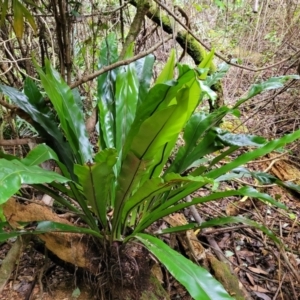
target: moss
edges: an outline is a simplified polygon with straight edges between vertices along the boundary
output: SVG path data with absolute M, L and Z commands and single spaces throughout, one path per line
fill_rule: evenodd
M 193 59 L 196 65 L 197 65 L 202 61 L 206 54 L 206 51 L 202 45 L 190 35 L 185 31 L 178 31 L 176 39 L 177 41 L 184 49 L 186 44 L 187 46 L 187 52 Z
M 166 14 L 165 13 L 160 11 L 159 7 L 153 2 L 152 1 L 149 9 L 147 13 L 148 18 L 150 19 L 157 24 L 161 26 L 162 26 L 163 30 L 168 33 L 171 34 L 173 33 L 173 27 L 171 23 L 170 17 Z
M 169 296 L 162 286 L 160 282 L 158 280 L 154 275 L 151 275 L 150 278 L 150 284 L 152 288 L 151 290 L 145 291 L 142 293 L 141 300 L 157 300 L 164 299 L 168 300 L 170 299 Z
M 176 40 L 184 49 L 186 44 L 187 48 L 187 52 L 193 59 L 196 65 L 199 65 L 206 55 L 207 53 L 206 49 L 194 38 L 185 31 L 181 31 L 177 33 L 177 34 Z M 210 100 L 209 103 L 210 107 L 210 111 L 212 111 L 224 105 L 224 101 L 223 92 L 222 86 L 220 82 L 217 82 L 212 88 L 217 94 L 217 99 L 214 104 Z M 211 74 L 215 72 L 217 68 L 216 67 L 212 62 L 209 72 Z
M 194 38 L 186 31 L 179 31 L 176 36 L 176 40 L 180 45 L 183 49 L 187 48 L 187 53 L 191 56 L 194 61 L 196 65 L 199 65 L 205 56 L 207 52 L 205 48 Z M 156 3 L 152 1 L 149 1 L 150 7 L 146 15 L 150 19 L 155 23 L 163 28 L 164 31 L 170 34 L 173 34 L 172 18 L 165 13 L 164 11 L 160 10 Z M 213 105 L 210 100 L 210 111 L 214 111 L 213 110 L 224 105 L 224 101 L 222 85 L 218 83 L 211 88 L 216 92 L 218 96 L 216 101 Z M 216 67 L 213 63 L 210 68 L 210 73 L 214 73 L 216 71 Z M 131 0 L 130 3 L 137 7 L 137 0 Z
M 245 300 L 245 298 L 242 292 L 239 288 L 239 282 L 237 276 L 231 273 L 229 267 L 226 263 L 218 261 L 216 258 L 209 254 L 208 258 L 209 262 L 214 273 L 215 278 L 220 282 L 221 282 L 224 287 L 228 292 L 231 295 L 237 300 Z

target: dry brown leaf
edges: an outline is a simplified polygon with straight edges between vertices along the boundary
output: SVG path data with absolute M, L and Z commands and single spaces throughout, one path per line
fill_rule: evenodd
M 265 294 L 260 292 L 256 292 L 254 291 L 255 294 L 260 298 L 264 300 L 272 300 L 269 296 Z
M 188 230 L 186 233 L 184 238 L 182 238 L 182 234 L 178 236 L 187 253 L 188 256 L 195 261 L 197 261 L 205 259 L 205 250 L 201 243 L 198 240 L 193 230 Z M 164 217 L 164 220 L 172 226 L 174 227 L 188 224 L 188 223 L 185 217 L 182 213 L 175 213 L 172 215 Z
M 151 269 L 151 272 L 157 279 L 160 283 L 164 283 L 162 270 L 161 269 L 160 265 L 156 263 L 156 265 L 155 263 Z
M 255 284 L 255 282 L 252 276 L 248 273 L 246 273 L 246 275 L 248 279 L 252 286 L 256 285 Z
M 256 285 L 252 286 L 249 286 L 252 291 L 254 291 L 262 293 L 266 293 L 270 292 L 270 291 L 260 286 Z
M 259 267 L 258 268 L 254 267 L 248 267 L 248 269 L 255 273 L 260 274 L 268 275 L 270 274 Z

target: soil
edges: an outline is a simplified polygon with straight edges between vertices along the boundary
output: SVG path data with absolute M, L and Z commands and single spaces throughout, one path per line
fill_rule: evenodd
M 22 253 L 13 273 L 0 296 L 0 300 L 41 300 L 39 299 L 48 300 L 75 300 L 73 299 L 81 300 L 96 299 L 87 285 L 82 281 L 77 281 L 76 273 L 72 273 L 52 262 L 48 257 L 35 250 L 30 242 Z M 9 243 L 1 244 L 0 259 L 3 260 L 11 246 Z
M 204 247 L 205 251 L 215 255 L 214 249 L 209 246 L 207 237 L 213 238 L 226 257 L 246 294 L 245 299 L 281 300 L 300 299 L 300 259 L 299 255 L 300 235 L 300 229 L 297 221 L 300 217 L 300 208 L 299 195 L 277 186 L 273 186 L 263 190 L 288 206 L 292 214 L 288 215 L 285 212 L 253 199 L 241 199 L 230 198 L 196 207 L 204 219 L 209 219 L 218 215 L 243 215 L 253 220 L 259 221 L 272 230 L 279 239 L 284 242 L 286 249 L 281 248 L 259 231 L 251 227 L 239 224 L 231 227 L 217 228 L 212 228 L 207 232 L 193 232 L 193 238 Z M 44 299 L 70 300 L 79 299 L 83 300 L 97 299 L 96 293 L 92 289 L 89 280 L 74 270 L 70 270 L 63 268 L 52 261 L 47 253 L 40 253 L 33 247 L 33 243 L 29 242 L 23 250 L 11 276 L 1 295 L 0 300 L 18 299 L 33 300 Z M 185 289 L 169 275 L 158 263 L 152 269 L 152 273 L 163 286 L 171 299 L 191 299 Z M 280 161 L 273 164 L 273 173 L 285 180 L 292 179 L 289 177 L 300 178 L 298 169 L 294 167 L 288 160 L 283 157 Z M 214 263 L 207 267 L 225 287 L 228 280 L 225 269 L 218 264 L 218 260 L 213 259 Z M 189 257 L 189 250 L 181 235 L 164 240 L 174 248 Z M 0 246 L 0 258 L 2 261 L 15 241 L 10 240 Z M 252 164 L 252 169 L 263 169 L 265 165 L 271 163 L 274 157 L 269 157 L 267 161 Z M 182 217 L 192 222 L 193 216 L 187 210 Z M 163 221 L 156 226 L 170 226 L 168 222 Z M 207 191 L 200 190 L 196 196 L 204 195 Z M 237 186 L 242 183 L 236 182 Z M 280 173 L 280 169 L 285 171 Z M 173 218 L 178 218 L 175 214 Z M 255 183 L 247 182 L 254 185 Z

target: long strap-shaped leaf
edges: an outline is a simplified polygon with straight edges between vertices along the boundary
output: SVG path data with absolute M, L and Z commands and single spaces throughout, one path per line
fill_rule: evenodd
M 144 102 L 147 96 L 148 90 L 149 90 L 153 72 L 153 67 L 155 60 L 155 59 L 154 55 L 150 54 L 150 55 L 136 61 L 135 63 L 135 67 L 139 83 L 139 90 L 138 95 L 139 99 L 138 101 L 139 105 Z
M 192 80 L 195 76 L 195 70 L 189 69 L 176 81 L 169 81 L 164 83 L 154 85 L 149 91 L 143 102 L 138 104 L 136 115 L 135 119 L 131 127 L 124 145 L 123 151 L 124 159 L 130 149 L 132 142 L 135 136 L 136 136 L 140 129 L 141 124 L 148 118 L 158 111 L 166 108 L 169 104 L 171 100 L 175 98 L 179 90 L 186 84 Z
M 164 192 L 168 191 L 177 185 L 188 182 L 195 182 L 204 181 L 203 177 L 196 177 L 188 176 L 182 177 L 177 174 L 169 173 L 171 174 L 166 175 L 163 179 L 158 177 L 150 179 L 143 183 L 133 195 L 126 202 L 123 209 L 122 214 L 122 221 L 125 225 L 127 215 L 129 214 L 132 209 L 139 205 L 147 203 L 147 210 L 144 212 L 145 216 L 149 214 L 153 211 L 155 207 L 160 205 L 162 203 L 159 203 L 161 198 L 155 201 L 150 201 L 154 196 L 163 194 Z
M 184 115 L 182 111 L 182 118 L 178 120 L 179 124 L 181 127 L 180 131 L 176 134 L 174 134 L 173 139 L 169 140 L 162 154 L 159 158 L 158 156 L 158 161 L 155 166 L 151 172 L 151 176 L 155 177 L 160 175 L 166 162 L 170 155 L 178 139 L 178 136 L 180 132 L 185 126 L 186 123 L 191 116 L 195 109 L 198 104 L 198 99 L 200 98 L 201 90 L 199 85 L 199 81 L 194 78 L 188 82 L 185 86 L 185 88 L 182 88 L 178 93 L 176 97 L 178 105 L 182 105 L 182 109 L 186 110 Z
M 118 178 L 118 184 L 116 190 L 116 197 L 114 205 L 113 231 L 113 239 L 119 239 L 121 232 L 121 220 L 122 210 L 126 199 L 130 196 L 130 192 L 132 191 L 134 187 L 138 185 L 141 177 L 143 175 L 146 168 L 147 164 L 144 160 L 140 160 L 133 152 L 129 152 L 126 159 L 123 164 L 120 174 Z
M 116 77 L 118 73 L 118 69 L 113 69 L 99 76 L 97 80 L 99 119 L 100 145 L 102 149 L 109 148 L 116 148 L 115 133 L 116 135 L 115 129 L 115 85 Z M 117 61 L 118 57 L 118 45 L 116 36 L 114 33 L 110 33 L 101 44 L 100 50 L 99 63 L 99 68 L 106 66 L 113 63 Z
M 270 196 L 266 194 L 258 192 L 254 188 L 248 187 L 243 187 L 242 189 L 236 190 L 217 192 L 211 194 L 207 196 L 194 198 L 191 202 L 187 202 L 177 203 L 181 198 L 181 196 L 177 197 L 176 196 L 170 199 L 163 204 L 150 214 L 146 216 L 141 221 L 136 228 L 134 232 L 140 232 L 149 226 L 154 222 L 159 219 L 163 217 L 190 206 L 215 200 L 227 197 L 240 195 L 241 196 L 247 196 L 257 198 L 267 202 L 283 209 L 286 209 L 286 206 L 281 203 L 276 201 Z
M 48 221 L 40 221 L 42 222 L 37 222 L 38 225 L 37 225 L 36 229 L 32 230 L 33 229 L 28 230 L 24 229 L 20 230 L 15 230 L 7 232 L 6 230 L 2 230 L 4 226 L 9 226 L 8 222 L 4 222 L 0 223 L 0 242 L 4 241 L 10 238 L 28 234 L 42 234 L 52 232 L 69 232 L 87 234 L 92 235 L 98 238 L 102 238 L 102 235 L 98 233 L 98 232 L 88 228 L 79 227 L 71 225 L 56 222 Z
M 254 160 L 259 157 L 263 156 L 281 147 L 283 147 L 287 144 L 292 142 L 300 138 L 300 130 L 298 130 L 293 133 L 287 135 L 279 139 L 272 141 L 268 143 L 264 146 L 260 148 L 245 153 L 240 156 L 231 162 L 219 168 L 213 170 L 205 174 L 206 177 L 214 178 L 214 179 L 222 175 L 231 170 L 247 163 Z
M 180 118 L 179 113 L 179 109 L 177 105 L 173 105 L 162 111 L 157 112 L 143 123 L 138 134 L 133 141 L 131 151 L 123 163 L 118 182 L 118 191 L 116 199 L 116 211 L 120 208 L 139 182 L 135 176 L 140 166 L 141 162 L 146 161 L 151 161 L 158 151 L 163 151 L 164 144 L 174 137 L 174 130 L 176 134 L 180 129 L 176 125 L 176 121 Z M 143 175 L 147 174 L 147 170 L 144 170 Z M 148 166 L 148 169 L 151 165 L 152 161 Z M 170 131 L 166 131 L 168 127 Z
M 300 130 L 299 130 L 285 136 L 280 139 L 269 142 L 265 146 L 243 154 L 233 161 L 221 167 L 204 174 L 204 176 L 212 179 L 216 179 L 221 176 L 222 176 L 228 172 L 257 158 L 263 156 L 300 138 Z M 176 200 L 174 203 L 192 193 L 198 189 L 202 187 L 202 185 L 198 183 L 187 183 L 184 188 L 181 188 L 180 192 L 176 196 Z M 164 204 L 162 208 L 166 208 L 168 204 Z
M 78 178 L 81 185 L 82 185 L 84 194 L 88 202 L 92 206 L 93 210 L 99 218 L 104 229 L 107 223 L 106 220 L 107 204 L 109 201 L 111 194 L 111 190 L 114 178 L 113 166 L 115 165 L 117 158 L 117 152 L 113 149 L 107 149 L 97 154 L 95 159 L 96 163 L 92 165 L 87 165 L 83 166 L 79 165 L 75 165 L 74 171 Z
M 188 104 L 187 102 L 181 101 L 179 105 L 173 105 L 161 111 L 157 112 L 145 121 L 142 125 L 139 132 L 132 142 L 131 150 L 123 163 L 120 175 L 118 180 L 118 184 L 115 207 L 115 214 L 114 218 L 115 222 L 115 231 L 119 231 L 117 224 L 119 221 L 118 219 L 121 214 L 120 210 L 122 209 L 126 200 L 139 183 L 142 175 L 146 179 L 147 174 L 154 162 L 152 161 L 153 157 L 159 157 L 163 151 L 164 144 L 173 139 L 178 135 L 186 119 L 186 110 L 184 110 Z M 145 169 L 146 165 L 140 165 L 150 161 L 147 165 L 148 171 Z M 143 173 L 138 171 L 143 169 Z
M 73 171 L 72 152 L 69 144 L 65 142 L 62 132 L 58 128 L 57 123 L 53 114 L 47 106 L 46 106 L 41 94 L 33 81 L 29 79 L 26 79 L 24 89 L 25 94 L 20 92 L 14 88 L 3 85 L 0 85 L 0 91 L 6 95 L 24 111 L 31 117 L 34 122 L 34 126 L 39 133 L 56 152 L 59 157 L 61 162 L 65 164 L 68 169 L 68 171 L 71 175 Z M 63 174 L 66 176 L 68 174 Z
M 181 226 L 164 229 L 160 230 L 156 232 L 157 235 L 173 233 L 182 231 L 193 230 L 213 227 L 214 226 L 219 226 L 226 225 L 232 223 L 239 223 L 246 224 L 250 226 L 258 229 L 262 231 L 263 232 L 275 242 L 280 245 L 282 245 L 282 243 L 275 235 L 272 231 L 265 226 L 258 223 L 252 220 L 239 216 L 233 217 L 235 216 L 231 217 L 225 217 L 215 218 L 203 223 L 199 224 L 195 223 L 191 223 Z
M 233 300 L 233 298 L 227 293 L 222 285 L 215 279 L 212 276 L 208 271 L 203 268 L 198 266 L 172 249 L 162 241 L 159 239 L 150 235 L 141 233 L 134 236 L 134 237 L 144 244 L 147 249 L 160 260 L 160 261 L 177 280 L 183 285 L 184 285 L 194 300 Z
M 173 142 L 183 128 L 188 116 L 196 102 L 192 104 L 189 101 L 189 88 L 184 88 L 180 94 L 182 97 L 177 97 L 177 104 L 168 107 L 155 113 L 143 122 L 138 133 L 133 140 L 129 154 L 123 163 L 120 175 L 118 181 L 118 189 L 115 206 L 115 224 L 114 231 L 119 231 L 116 224 L 120 221 L 116 219 L 122 214 L 120 211 L 133 190 L 139 185 L 149 178 L 148 172 L 164 157 L 164 148 L 167 143 Z M 144 170 L 141 178 L 135 177 L 140 169 L 142 162 L 149 162 L 146 169 Z M 134 161 L 134 167 L 131 166 Z
M 116 105 L 115 103 L 116 111 L 116 148 L 119 154 L 117 169 L 120 169 L 120 165 L 122 160 L 122 150 L 126 137 L 133 122 L 135 117 L 137 104 L 138 102 L 139 83 L 135 69 L 135 64 L 133 63 L 129 65 L 121 67 L 117 76 L 116 83 L 116 93 L 115 97 Z M 127 51 L 127 55 L 132 56 L 133 48 L 133 43 Z
M 227 107 L 223 107 L 208 115 L 204 113 L 197 113 L 193 114 L 187 123 L 185 128 L 183 137 L 185 141 L 185 145 L 179 148 L 179 150 L 172 164 L 169 168 L 166 173 L 171 172 L 176 172 L 180 173 L 186 170 L 195 160 L 200 158 L 207 153 L 211 153 L 215 151 L 217 147 L 214 147 L 214 139 L 216 136 L 216 134 L 207 141 L 200 142 L 206 132 L 207 133 L 213 127 L 217 125 L 220 120 L 231 110 Z M 208 149 L 210 146 L 211 150 Z
M 30 184 L 49 183 L 53 181 L 57 181 L 63 183 L 67 182 L 70 180 L 54 172 L 48 171 L 43 169 L 36 165 L 30 166 L 26 166 L 21 161 L 15 160 L 9 161 L 5 159 L 0 159 L 1 170 L 0 175 L 0 205 L 4 203 L 20 189 L 22 184 Z
M 36 66 L 40 76 L 42 84 L 56 111 L 60 120 L 61 126 L 72 149 L 78 163 L 82 164 L 89 161 L 92 161 L 92 150 L 86 130 L 83 115 L 78 106 L 75 100 L 72 92 L 68 85 L 63 80 L 57 71 L 51 66 L 49 61 L 46 61 L 45 65 L 46 69 L 46 74 L 41 68 Z

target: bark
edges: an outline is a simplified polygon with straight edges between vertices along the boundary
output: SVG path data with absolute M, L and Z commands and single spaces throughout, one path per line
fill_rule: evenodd
M 144 0 L 139 0 L 141 1 L 137 1 L 136 7 L 137 9 L 136 14 L 131 24 L 129 32 L 125 40 L 122 51 L 120 55 L 120 60 L 124 60 L 126 52 L 131 43 L 133 43 L 136 39 L 141 29 L 144 18 L 150 7 L 148 1 Z
M 207 53 L 205 48 L 193 37 L 189 34 L 187 30 L 180 30 L 174 33 L 172 23 L 176 22 L 172 17 L 163 11 L 156 3 L 152 1 L 148 1 L 150 7 L 146 13 L 147 17 L 159 26 L 161 26 L 164 31 L 169 34 L 175 34 L 175 38 L 178 43 L 184 51 L 186 49 L 187 54 L 191 56 L 194 61 L 196 65 L 199 65 Z M 217 99 L 214 105 L 210 101 L 210 109 L 211 111 L 225 104 L 224 103 L 223 89 L 221 84 L 215 84 L 212 88 L 217 94 Z M 214 73 L 216 71 L 216 67 L 213 63 L 210 68 L 210 73 Z M 138 6 L 138 1 L 132 0 L 129 2 L 134 6 Z

